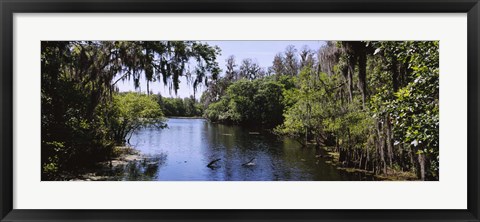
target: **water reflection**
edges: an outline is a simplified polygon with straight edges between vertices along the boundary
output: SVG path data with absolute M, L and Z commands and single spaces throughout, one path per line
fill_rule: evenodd
M 136 159 L 124 162 L 123 161 L 117 164 L 104 166 L 100 172 L 96 172 L 95 177 L 90 177 L 91 179 L 98 180 L 112 180 L 135 181 L 146 181 L 157 180 L 158 172 L 161 168 L 166 162 L 167 158 L 167 154 L 158 154 L 153 156 L 149 155 L 145 155 L 140 159 Z
M 159 130 L 155 128 L 144 129 L 133 135 L 130 141 L 140 152 L 150 157 L 151 159 L 137 160 L 111 170 L 105 173 L 119 180 L 155 180 L 178 181 L 193 181 L 197 180 L 208 181 L 276 181 L 358 180 L 369 180 L 374 179 L 366 175 L 358 173 L 349 173 L 337 170 L 334 166 L 326 163 L 328 159 L 323 151 L 310 148 L 302 148 L 297 142 L 287 139 L 281 139 L 265 131 L 259 129 L 211 123 L 203 119 L 168 119 L 168 129 Z

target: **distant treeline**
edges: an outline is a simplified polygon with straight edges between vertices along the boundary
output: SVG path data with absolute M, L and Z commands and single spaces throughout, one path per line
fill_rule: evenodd
M 196 100 L 193 96 L 184 98 L 176 98 L 162 97 L 161 95 L 157 95 L 157 100 L 164 115 L 168 117 L 201 117 L 203 114 L 203 105 Z

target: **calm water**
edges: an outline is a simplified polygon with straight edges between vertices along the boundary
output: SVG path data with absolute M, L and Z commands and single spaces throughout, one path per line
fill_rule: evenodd
M 115 169 L 116 179 L 123 180 L 199 181 L 210 181 L 214 180 L 223 181 L 295 181 L 340 180 L 371 180 L 371 177 L 358 173 L 349 173 L 339 170 L 324 161 L 331 160 L 324 156 L 323 151 L 317 151 L 312 148 L 302 148 L 295 141 L 287 139 L 281 139 L 267 132 L 256 129 L 250 129 L 242 127 L 211 123 L 203 119 L 168 119 L 168 129 L 160 129 L 152 128 L 142 129 L 132 136 L 130 144 L 149 157 L 131 164 L 120 169 Z M 221 159 L 210 166 L 207 166 L 212 160 Z M 254 158 L 250 164 L 245 164 Z M 321 153 L 322 157 L 318 157 Z

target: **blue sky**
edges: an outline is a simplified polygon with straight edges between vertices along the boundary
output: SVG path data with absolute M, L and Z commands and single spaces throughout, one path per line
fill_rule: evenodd
M 217 59 L 219 65 L 222 70 L 225 70 L 225 61 L 230 55 L 234 55 L 238 65 L 244 58 L 250 58 L 257 62 L 262 67 L 266 69 L 272 65 L 273 58 L 277 53 L 284 52 L 287 46 L 292 45 L 298 50 L 300 50 L 305 46 L 306 46 L 313 50 L 318 50 L 321 46 L 325 44 L 325 41 L 204 41 L 211 45 L 217 45 L 222 49 L 221 54 Z M 183 76 L 180 80 L 180 88 L 176 96 L 173 91 L 170 93 L 167 86 L 164 86 L 163 83 L 159 82 L 150 83 L 150 90 L 154 92 L 155 94 L 159 92 L 164 96 L 169 97 L 187 97 L 193 94 L 193 88 L 187 84 L 186 80 Z M 146 91 L 146 82 L 141 80 L 140 89 L 135 90 L 131 81 L 117 82 L 120 91 Z M 203 86 L 197 89 L 197 98 L 199 98 L 202 92 L 205 90 Z

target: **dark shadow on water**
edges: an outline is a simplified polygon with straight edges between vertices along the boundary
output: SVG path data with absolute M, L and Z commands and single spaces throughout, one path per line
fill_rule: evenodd
M 139 160 L 134 160 L 119 164 L 115 166 L 104 166 L 101 171 L 96 172 L 96 176 L 101 178 L 97 180 L 105 180 L 128 181 L 146 181 L 157 180 L 157 175 L 162 166 L 166 163 L 167 159 L 167 154 L 160 154 L 153 156 L 145 156 Z

